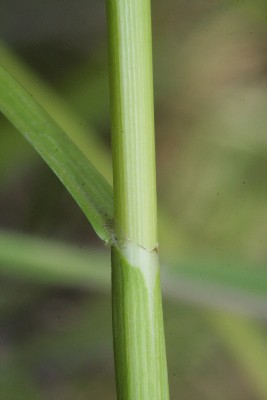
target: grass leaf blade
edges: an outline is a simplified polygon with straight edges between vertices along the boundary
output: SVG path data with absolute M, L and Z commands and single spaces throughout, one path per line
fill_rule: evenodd
M 71 194 L 85 214 L 99 237 L 107 242 L 111 241 L 111 222 L 113 218 L 113 207 L 112 188 L 94 166 L 45 111 L 34 99 L 4 68 L 0 67 L 0 110 L 34 147 L 58 177 Z

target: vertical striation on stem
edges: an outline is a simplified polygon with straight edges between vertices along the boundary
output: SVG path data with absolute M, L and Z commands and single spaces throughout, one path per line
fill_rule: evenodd
M 115 226 L 116 237 L 112 250 L 112 296 L 114 351 L 117 391 L 119 400 L 165 400 L 169 399 L 162 309 L 158 259 L 155 160 L 152 64 L 151 21 L 150 0 L 107 0 L 109 51 L 110 85 L 112 128 L 112 140 Z

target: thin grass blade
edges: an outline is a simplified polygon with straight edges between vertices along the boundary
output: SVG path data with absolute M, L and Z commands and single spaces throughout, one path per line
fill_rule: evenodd
M 32 94 L 36 100 L 62 128 L 69 137 L 98 169 L 111 184 L 112 180 L 111 156 L 108 151 L 103 145 L 98 134 L 94 130 L 91 125 L 88 125 L 88 116 L 85 118 L 68 106 L 67 102 L 40 77 L 4 44 L 0 40 L 0 53 L 1 65 L 23 86 Z M 95 105 L 91 103 L 87 103 L 87 108 L 94 109 Z
M 107 242 L 111 242 L 112 234 L 111 225 L 113 217 L 113 202 L 112 189 L 105 179 L 95 167 L 69 138 L 60 127 L 34 99 L 4 68 L 0 67 L 0 109 L 10 122 L 16 127 L 38 152 L 58 177 L 71 194 L 85 214 L 100 238 Z

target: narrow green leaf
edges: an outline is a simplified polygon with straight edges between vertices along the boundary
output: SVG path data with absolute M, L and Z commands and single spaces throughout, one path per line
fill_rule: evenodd
M 23 86 L 33 95 L 35 99 L 62 128 L 69 137 L 90 160 L 104 176 L 108 182 L 112 182 L 111 156 L 99 138 L 100 136 L 95 132 L 91 126 L 89 127 L 84 117 L 74 112 L 72 108 L 59 95 L 56 91 L 55 91 L 33 71 L 15 54 L 5 45 L 0 40 L 0 53 L 1 65 Z M 94 108 L 94 104 L 87 102 L 87 108 Z
M 112 188 L 94 166 L 53 120 L 42 108 L 26 90 L 21 87 L 16 81 L 4 68 L 0 67 L 0 110 L 34 147 L 59 178 L 71 194 L 83 211 L 92 225 L 99 237 L 109 243 L 112 237 L 111 224 L 113 217 L 113 207 Z

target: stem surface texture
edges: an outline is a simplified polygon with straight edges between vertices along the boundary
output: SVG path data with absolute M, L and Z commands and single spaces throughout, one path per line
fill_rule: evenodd
M 119 400 L 165 400 L 169 399 L 161 297 L 158 256 L 155 163 L 153 96 L 151 28 L 150 0 L 107 0 L 109 51 L 113 165 L 115 233 L 112 255 L 112 295 L 114 348 L 117 391 Z

